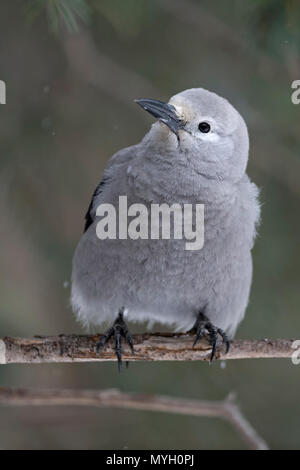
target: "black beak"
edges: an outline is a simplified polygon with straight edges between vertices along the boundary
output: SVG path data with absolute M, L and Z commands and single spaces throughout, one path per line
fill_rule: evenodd
M 178 130 L 184 127 L 184 121 L 179 118 L 176 113 L 175 107 L 167 103 L 158 100 L 150 99 L 136 99 L 135 102 L 152 115 L 168 126 L 171 131 L 178 137 Z

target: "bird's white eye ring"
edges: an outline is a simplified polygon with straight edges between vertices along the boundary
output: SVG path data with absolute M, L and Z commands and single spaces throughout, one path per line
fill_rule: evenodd
M 198 125 L 198 129 L 199 127 L 200 132 L 205 133 L 206 133 L 210 132 L 211 128 L 210 123 L 209 125 L 206 121 L 202 122 Z

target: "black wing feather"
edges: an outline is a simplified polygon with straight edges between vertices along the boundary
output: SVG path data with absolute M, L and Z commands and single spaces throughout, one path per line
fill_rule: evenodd
M 108 180 L 108 178 L 107 177 L 103 177 L 102 181 L 99 183 L 94 192 L 89 206 L 85 216 L 85 221 L 84 232 L 86 232 L 89 227 L 93 222 L 95 217 L 96 216 L 92 215 L 92 210 L 94 205 L 94 201 L 97 196 L 103 191 L 103 187 L 104 187 Z

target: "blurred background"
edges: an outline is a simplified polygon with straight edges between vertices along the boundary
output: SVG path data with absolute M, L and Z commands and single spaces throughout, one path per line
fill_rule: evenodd
M 7 105 L 0 105 L 0 209 L 1 213 L 0 290 L 0 336 L 30 336 L 37 334 L 82 333 L 82 329 L 75 321 L 69 304 L 71 261 L 73 252 L 83 230 L 83 219 L 93 191 L 110 156 L 120 148 L 138 143 L 153 121 L 133 103 L 134 98 L 149 97 L 166 100 L 175 93 L 190 87 L 204 87 L 228 98 L 244 117 L 249 127 L 251 146 L 248 173 L 261 189 L 262 221 L 254 251 L 254 280 L 247 314 L 236 336 L 240 338 L 299 338 L 300 308 L 300 144 L 299 129 L 300 107 L 291 103 L 291 83 L 300 77 L 300 6 L 298 0 L 213 0 L 34 0 L 9 2 L 0 2 L 0 79 L 7 83 Z M 300 448 L 300 366 L 293 365 L 290 360 L 229 360 L 225 368 L 219 363 L 134 363 L 120 375 L 115 363 L 83 364 L 10 365 L 0 367 L 0 386 L 87 388 L 93 389 L 117 387 L 121 390 L 211 400 L 222 399 L 234 391 L 243 413 L 273 449 Z M 83 408 L 0 408 L 0 449 L 214 449 L 245 448 L 241 438 L 230 425 L 218 419 L 186 417 L 148 412 Z

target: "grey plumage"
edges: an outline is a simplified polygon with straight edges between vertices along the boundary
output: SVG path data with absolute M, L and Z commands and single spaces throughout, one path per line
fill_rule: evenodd
M 193 327 L 199 312 L 203 312 L 213 324 L 225 331 L 232 338 L 247 306 L 252 276 L 252 265 L 251 252 L 255 236 L 255 228 L 259 218 L 258 190 L 245 173 L 248 157 L 248 135 L 246 126 L 240 114 L 224 99 L 204 89 L 190 89 L 172 97 L 169 103 L 174 107 L 177 114 L 185 124 L 178 129 L 178 135 L 161 121 L 156 122 L 140 143 L 117 152 L 110 160 L 104 174 L 106 183 L 95 193 L 87 215 L 87 229 L 80 240 L 73 259 L 72 286 L 71 302 L 78 319 L 85 325 L 112 324 L 122 306 L 126 307 L 128 321 L 158 323 L 172 326 L 177 331 L 185 331 Z M 205 239 L 203 248 L 198 251 L 184 250 L 184 240 L 99 240 L 96 235 L 96 208 L 101 203 L 113 203 L 117 208 L 119 195 L 127 195 L 129 204 L 140 202 L 148 206 L 152 203 L 203 203 L 205 218 Z M 210 124 L 211 132 L 201 133 L 198 128 L 199 123 L 204 121 Z

